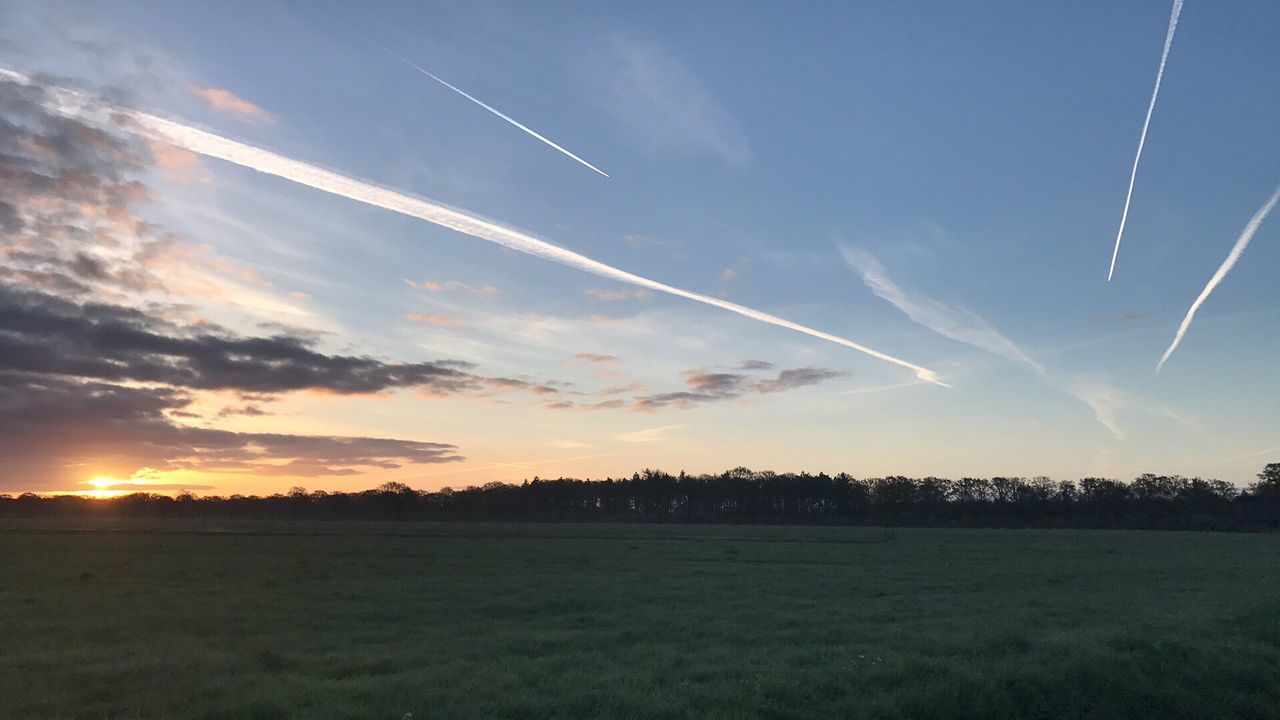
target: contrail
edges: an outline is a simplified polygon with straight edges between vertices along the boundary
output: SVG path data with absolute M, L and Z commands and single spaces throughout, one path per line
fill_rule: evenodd
M 46 95 L 42 105 L 53 112 L 99 124 L 113 124 L 129 131 L 152 137 L 191 151 L 285 179 L 335 195 L 416 218 L 515 250 L 559 263 L 605 278 L 687 299 L 843 346 L 914 371 L 919 379 L 945 387 L 934 371 L 837 336 L 734 303 L 667 285 L 608 265 L 527 234 L 472 214 L 371 184 L 205 131 L 139 111 L 115 107 L 68 89 L 40 84 Z M 25 76 L 0 68 L 0 76 L 25 84 L 33 84 Z
M 1280 200 L 1280 185 L 1270 198 L 1251 218 L 1226 258 L 1193 303 L 1181 323 L 1171 344 L 1158 363 L 1156 373 L 1160 372 L 1163 366 L 1179 345 L 1188 329 L 1197 311 L 1217 286 L 1234 266 L 1264 220 Z
M 1120 245 L 1128 215 L 1139 163 L 1144 146 L 1149 126 L 1160 88 L 1164 71 L 1184 0 L 1174 0 L 1169 24 L 1150 103 L 1143 125 L 1132 169 L 1125 202 L 1108 275 L 1108 283 L 1112 278 Z
M 386 46 L 374 41 L 370 41 L 389 54 L 469 100 L 542 142 L 608 179 L 609 175 L 577 155 L 518 121 L 448 82 Z

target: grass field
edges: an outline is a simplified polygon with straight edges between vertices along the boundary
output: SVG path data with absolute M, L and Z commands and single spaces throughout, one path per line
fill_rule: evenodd
M 0 718 L 405 718 L 713 718 L 1280 717 L 1280 536 L 1142 532 L 899 530 L 887 542 L 871 529 L 687 526 L 196 523 L 69 524 L 0 522 Z

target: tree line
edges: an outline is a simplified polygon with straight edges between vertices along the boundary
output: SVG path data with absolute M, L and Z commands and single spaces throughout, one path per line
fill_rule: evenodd
M 426 493 L 396 482 L 359 492 L 308 491 L 300 487 L 269 496 L 207 496 L 136 493 L 103 500 L 78 496 L 0 495 L 0 517 L 119 517 L 217 519 L 666 522 L 972 527 L 1164 529 L 1214 531 L 1272 531 L 1280 529 L 1280 463 L 1271 463 L 1258 474 L 1258 481 L 1243 490 L 1220 480 L 1144 474 L 1127 483 L 1101 477 L 1059 482 L 1045 477 L 945 478 L 892 476 L 859 480 L 847 474 L 755 472 L 741 467 L 718 474 L 673 474 L 647 469 L 622 479 L 587 480 L 534 478 L 521 484 L 495 483 Z

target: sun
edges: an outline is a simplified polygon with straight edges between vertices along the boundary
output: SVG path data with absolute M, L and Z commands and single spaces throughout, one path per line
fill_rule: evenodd
M 121 488 L 116 486 L 133 484 L 129 481 L 116 479 L 106 476 L 96 476 L 83 483 L 93 488 L 73 493 L 81 496 L 98 499 L 107 499 L 129 494 L 130 490 Z

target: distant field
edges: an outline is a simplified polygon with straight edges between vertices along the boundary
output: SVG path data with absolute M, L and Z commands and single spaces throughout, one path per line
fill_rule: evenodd
M 380 718 L 709 718 L 1280 717 L 1280 536 L 1084 531 L 898 530 L 884 543 L 878 529 L 620 525 L 491 525 L 288 523 L 46 523 L 0 522 L 0 718 Z

